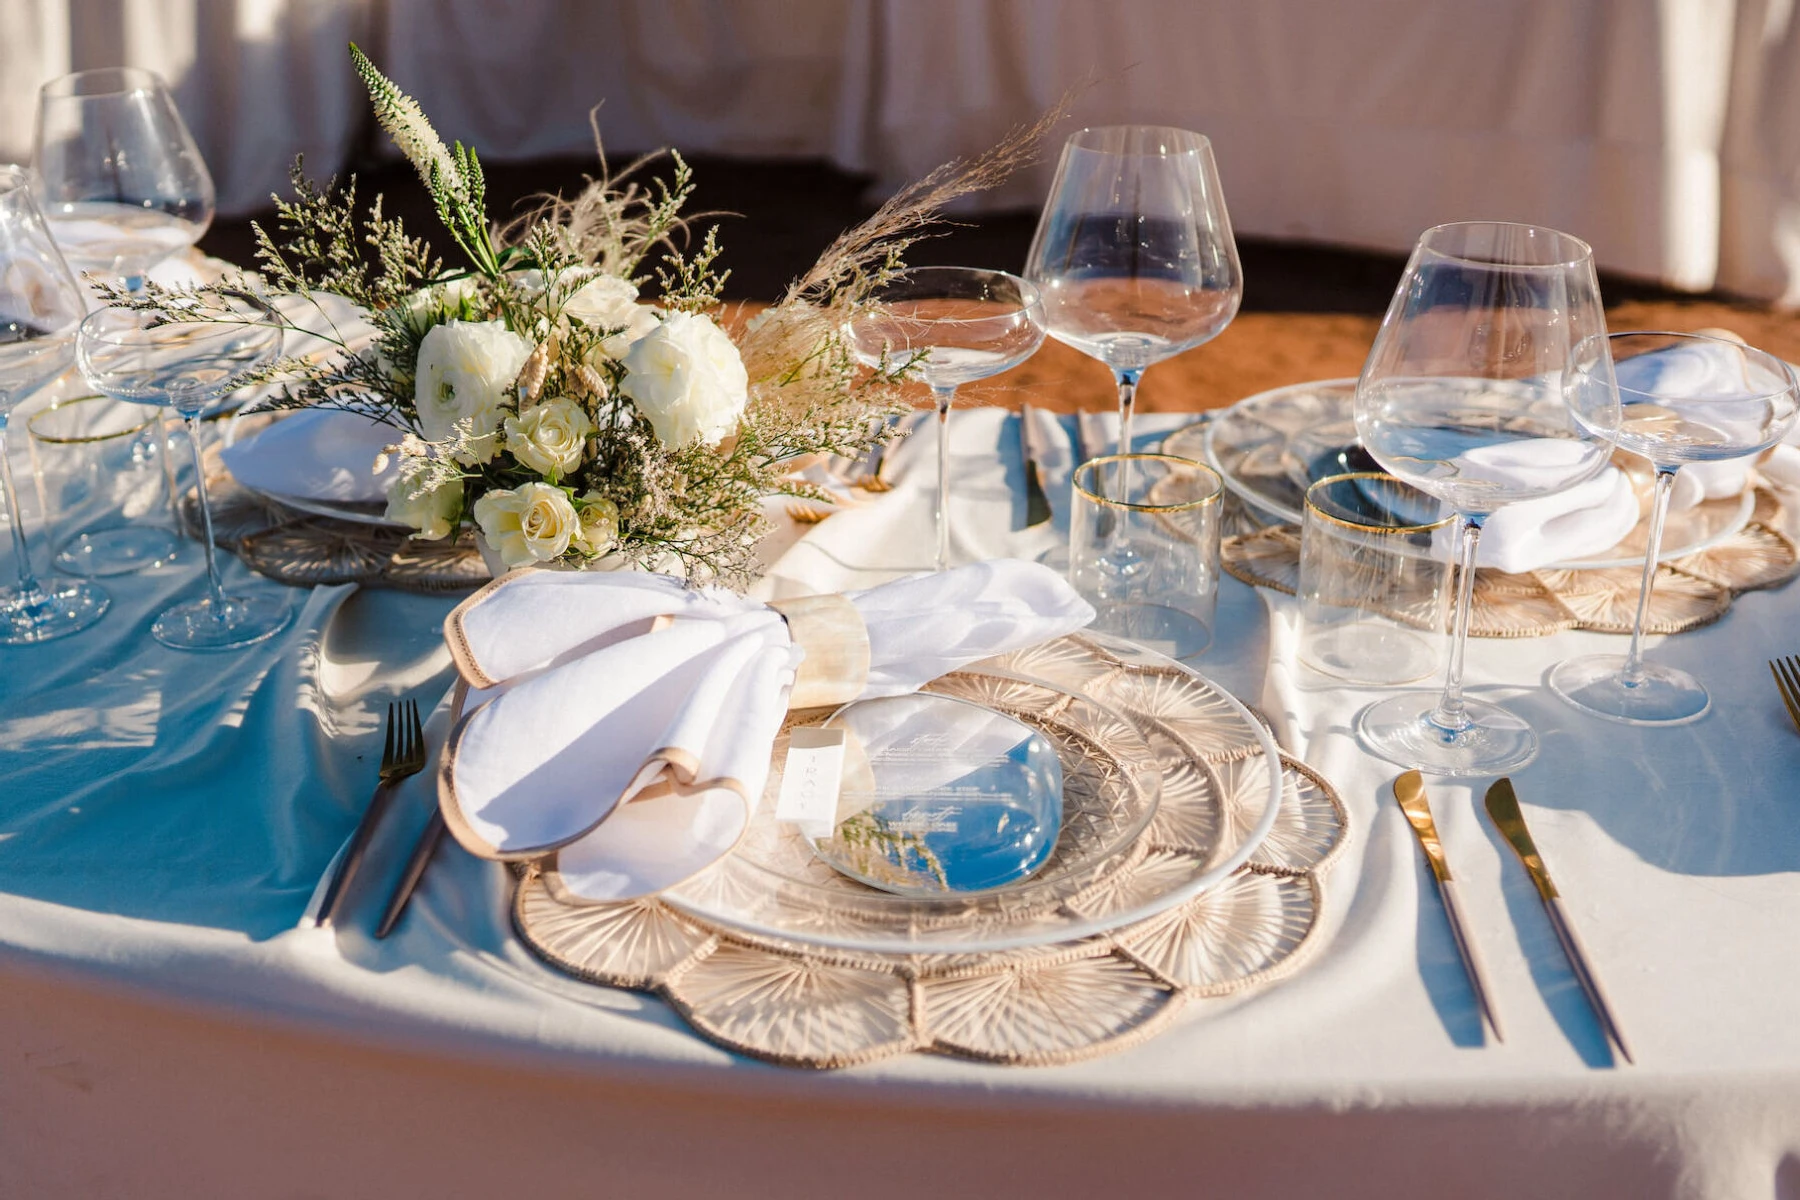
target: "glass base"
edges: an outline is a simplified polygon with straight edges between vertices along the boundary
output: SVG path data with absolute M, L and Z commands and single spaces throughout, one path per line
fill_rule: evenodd
M 293 616 L 287 596 L 260 595 L 228 596 L 222 609 L 215 609 L 210 597 L 170 608 L 157 617 L 150 629 L 157 642 L 174 649 L 198 651 L 230 650 L 250 645 L 271 637 L 286 627 Z
M 1436 674 L 1440 666 L 1437 642 L 1413 631 L 1367 621 L 1358 621 L 1347 625 L 1303 630 L 1299 657 L 1303 663 L 1319 672 L 1348 682 L 1377 686 L 1388 686 L 1417 682 Z
M 161 566 L 175 560 L 179 554 L 180 541 L 169 531 L 155 526 L 134 526 L 128 525 L 83 532 L 65 543 L 54 560 L 55 568 L 66 573 L 88 577 L 102 577 L 120 575 Z
M 1525 721 L 1505 708 L 1475 700 L 1464 700 L 1470 725 L 1460 731 L 1450 731 L 1432 721 L 1439 697 L 1435 693 L 1409 692 L 1370 705 L 1356 717 L 1357 736 L 1367 750 L 1391 762 L 1430 774 L 1452 777 L 1500 775 L 1526 765 L 1537 756 L 1539 738 Z
M 1547 680 L 1552 691 L 1577 709 L 1606 719 L 1637 725 L 1666 725 L 1686 723 L 1700 718 L 1710 709 L 1710 697 L 1704 686 L 1684 671 L 1648 663 L 1642 665 L 1642 679 L 1629 687 L 1622 679 L 1625 655 L 1590 655 L 1564 661 L 1552 670 Z
M 1166 605 L 1110 603 L 1102 602 L 1097 605 L 1097 616 L 1089 627 L 1096 631 L 1123 637 L 1171 658 L 1186 660 L 1199 656 L 1210 646 L 1212 634 L 1208 625 L 1195 615 Z
M 26 595 L 15 589 L 0 590 L 0 645 L 26 645 L 49 641 L 76 633 L 96 623 L 110 607 L 110 596 L 96 585 L 78 581 L 60 581 L 49 587 L 39 586 Z

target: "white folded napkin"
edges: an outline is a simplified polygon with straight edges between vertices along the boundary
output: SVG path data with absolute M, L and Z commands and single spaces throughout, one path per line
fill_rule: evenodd
M 311 499 L 350 502 L 381 502 L 399 466 L 396 455 L 378 472 L 373 466 L 385 448 L 399 441 L 403 431 L 351 411 L 307 408 L 273 422 L 261 431 L 220 451 L 222 460 L 235 479 L 256 491 Z
M 1594 478 L 1558 492 L 1501 506 L 1486 519 L 1477 554 L 1478 566 L 1513 573 L 1538 569 L 1558 562 L 1593 556 L 1613 546 L 1631 530 L 1639 518 L 1639 501 L 1627 475 L 1610 465 Z M 1569 439 L 1549 438 L 1523 440 L 1476 447 L 1457 459 L 1462 476 L 1483 478 L 1501 487 L 1549 486 L 1578 466 L 1592 448 Z M 1453 530 L 1446 528 L 1438 537 L 1438 552 L 1450 555 Z
M 440 802 L 447 824 L 464 847 L 488 859 L 527 859 L 557 853 L 551 884 L 570 898 L 611 902 L 654 893 L 688 878 L 729 851 L 742 835 L 766 782 L 770 753 L 798 676 L 815 704 L 819 677 L 839 688 L 832 702 L 903 694 L 968 662 L 1064 635 L 1090 622 L 1094 612 L 1059 576 L 1038 564 L 999 559 L 812 602 L 781 602 L 789 615 L 726 592 L 688 589 L 668 577 L 636 573 L 522 572 L 483 589 L 446 619 L 446 638 L 463 677 L 493 695 L 454 730 L 440 773 Z

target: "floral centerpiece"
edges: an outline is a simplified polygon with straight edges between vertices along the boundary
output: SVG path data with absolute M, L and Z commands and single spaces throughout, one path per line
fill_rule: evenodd
M 309 299 L 324 317 L 334 354 L 281 360 L 248 381 L 280 385 L 272 406 L 349 408 L 396 427 L 387 514 L 427 539 L 448 538 L 470 523 L 507 568 L 538 564 L 651 566 L 690 578 L 741 586 L 751 578 L 766 495 L 830 498 L 793 468 L 822 454 L 856 458 L 889 434 L 886 418 L 901 410 L 906 361 L 861 369 L 842 334 L 946 201 L 991 185 L 1024 161 L 1055 114 L 969 163 L 951 163 L 899 193 L 864 224 L 841 235 L 777 303 L 751 318 L 734 337 L 719 319 L 723 283 L 717 226 L 696 237 L 681 211 L 695 189 L 688 166 L 673 152 L 671 179 L 637 182 L 648 158 L 615 176 L 602 169 L 573 199 L 556 198 L 502 228 L 489 219 L 481 164 L 472 148 L 444 144 L 419 107 L 352 45 L 350 51 L 380 123 L 418 172 L 462 261 L 448 264 L 375 203 L 359 212 L 354 183 L 315 185 L 294 165 L 295 199 L 277 201 L 274 231 L 256 227 L 262 291 Z M 112 303 L 206 311 L 207 286 L 131 296 L 113 288 Z M 326 293 L 349 300 L 360 312 L 361 337 L 334 318 Z

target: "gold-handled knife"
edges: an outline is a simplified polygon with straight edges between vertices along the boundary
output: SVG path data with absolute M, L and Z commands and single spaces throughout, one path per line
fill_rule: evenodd
M 1458 895 L 1434 822 L 1419 770 L 1409 770 L 1396 779 L 1393 786 L 1396 798 L 1424 851 L 1436 882 L 1454 939 L 1479 1006 L 1496 1041 L 1503 1041 L 1504 1037 L 1478 951 L 1463 914 Z
M 1538 892 L 1563 951 L 1605 1034 L 1628 1063 L 1635 1062 L 1594 971 L 1525 822 L 1510 778 L 1501 778 L 1488 789 L 1484 802 L 1490 817 L 1520 859 Z

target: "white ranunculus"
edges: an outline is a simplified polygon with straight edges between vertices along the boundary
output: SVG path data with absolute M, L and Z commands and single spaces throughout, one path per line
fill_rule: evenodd
M 622 329 L 601 342 L 601 350 L 609 357 L 622 358 L 636 341 L 657 328 L 658 322 L 654 308 L 636 303 L 638 292 L 635 285 L 623 278 L 602 274 L 588 281 L 568 297 L 562 308 L 563 314 L 596 329 Z
M 555 560 L 565 553 L 580 528 L 580 521 L 565 491 L 545 483 L 526 483 L 517 489 L 487 492 L 476 501 L 472 512 L 485 540 L 509 569 Z
M 452 321 L 432 328 L 420 343 L 414 396 L 422 434 L 433 442 L 448 440 L 459 421 L 468 421 L 473 442 L 467 454 L 459 456 L 464 462 L 489 462 L 495 453 L 497 439 L 492 436 L 500 427 L 513 384 L 533 347 L 499 321 L 481 322 Z
M 748 397 L 748 375 L 735 344 L 709 316 L 678 312 L 665 317 L 659 327 L 636 342 L 623 361 L 627 373 L 620 387 L 651 423 L 660 441 L 672 449 L 700 442 L 715 446 L 735 429 Z
M 586 439 L 595 432 L 595 427 L 585 411 L 571 399 L 557 397 L 533 406 L 517 416 L 509 416 L 504 420 L 505 445 L 509 454 L 523 465 L 546 476 L 565 477 L 578 466 L 584 454 Z
M 385 514 L 388 520 L 407 525 L 416 531 L 412 536 L 422 540 L 438 540 L 451 536 L 461 515 L 463 503 L 463 490 L 460 480 L 449 480 L 429 488 L 418 475 L 401 474 L 388 489 Z
M 415 331 L 423 333 L 433 325 L 447 319 L 461 319 L 472 314 L 479 299 L 479 291 L 472 276 L 437 284 L 416 291 L 401 302 L 407 324 Z
M 590 490 L 580 498 L 578 516 L 580 526 L 571 543 L 575 548 L 590 556 L 597 557 L 607 552 L 617 540 L 619 511 L 615 503 L 596 492 Z

